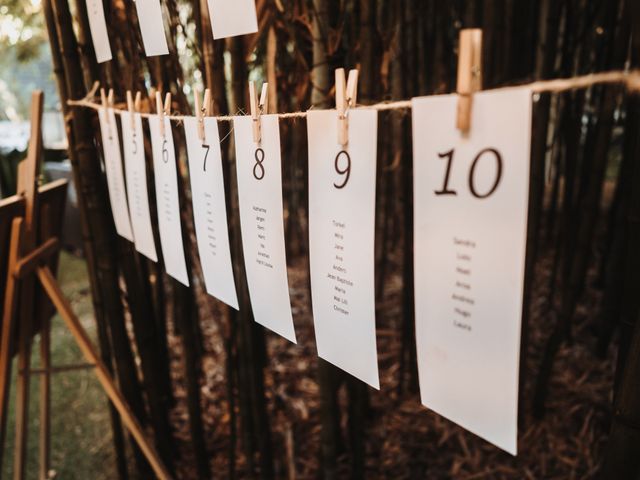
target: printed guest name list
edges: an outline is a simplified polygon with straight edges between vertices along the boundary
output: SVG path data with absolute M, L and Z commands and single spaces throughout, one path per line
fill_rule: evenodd
M 234 117 L 234 130 L 236 149 L 236 163 L 238 186 L 238 194 L 244 259 L 251 302 L 254 317 L 257 322 L 291 341 L 295 343 L 296 338 L 291 309 L 288 283 L 285 244 L 282 191 L 279 124 L 277 115 L 261 115 L 259 119 L 261 131 L 260 142 L 254 142 L 252 120 L 250 116 Z
M 423 404 L 512 454 L 517 452 L 517 422 L 520 337 L 528 204 L 530 135 L 531 123 L 531 92 L 525 88 L 474 94 L 470 132 L 465 135 L 456 129 L 457 96 L 449 95 L 414 99 L 412 104 L 414 155 L 414 254 L 416 334 L 420 390 Z
M 337 113 L 333 111 L 310 111 L 307 116 L 309 147 L 309 223 L 311 291 L 316 340 L 319 356 L 374 387 L 379 388 L 375 326 L 374 269 L 374 248 L 377 112 L 373 110 L 350 110 L 348 130 L 349 140 L 345 147 L 337 143 Z

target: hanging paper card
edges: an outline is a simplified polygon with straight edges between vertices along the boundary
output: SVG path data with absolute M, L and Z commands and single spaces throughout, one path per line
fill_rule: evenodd
M 184 121 L 195 227 L 199 254 L 207 292 L 238 311 L 238 305 L 230 249 L 223 175 L 217 119 L 209 117 L 204 119 L 204 141 L 198 137 L 198 119 L 188 116 Z
M 349 147 L 341 147 L 337 142 L 337 113 L 333 111 L 308 111 L 309 172 L 309 223 L 311 291 L 316 340 L 319 356 L 374 387 L 379 388 L 375 325 L 374 275 L 374 249 L 377 112 L 373 110 L 350 110 L 348 120 Z
M 112 56 L 107 30 L 102 0 L 86 0 L 87 13 L 92 40 L 97 61 L 99 63 L 111 60 Z
M 296 343 L 295 331 L 292 317 L 288 284 L 285 247 L 281 173 L 280 140 L 278 119 L 276 115 L 262 115 L 260 119 L 261 125 L 261 144 L 254 143 L 251 116 L 235 117 L 234 119 L 239 205 L 245 266 L 254 320 L 291 341 Z
M 121 157 L 119 140 L 115 114 L 112 108 L 107 109 L 101 108 L 98 111 L 104 155 L 105 167 L 110 203 L 117 233 L 121 236 L 131 241 L 134 241 L 129 215 Z
M 414 249 L 416 337 L 421 396 L 423 404 L 514 455 L 517 448 L 518 381 L 523 283 L 526 241 L 531 119 L 531 93 L 526 88 L 474 94 L 470 133 L 465 137 L 455 128 L 457 96 L 452 95 L 413 99 L 414 189 Z
M 163 21 L 160 0 L 135 0 L 135 4 L 145 50 L 147 56 L 165 55 L 168 54 L 168 50 Z
M 217 39 L 253 33 L 257 32 L 258 28 L 255 0 L 208 0 L 208 5 L 214 39 Z
M 133 124 L 131 113 L 124 112 L 120 115 L 122 127 L 126 182 L 136 249 L 150 259 L 157 262 L 157 257 L 150 217 L 148 195 L 144 147 L 144 141 L 141 116 L 137 113 L 133 113 Z
M 189 286 L 189 281 L 184 253 L 181 225 L 176 161 L 170 120 L 164 117 L 164 136 L 160 130 L 160 117 L 156 115 L 149 118 L 149 124 L 151 136 L 157 209 L 161 247 L 166 270 L 168 274 L 185 285 Z

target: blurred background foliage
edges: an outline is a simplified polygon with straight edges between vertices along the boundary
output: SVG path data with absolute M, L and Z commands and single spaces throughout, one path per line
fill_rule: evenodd
M 31 91 L 35 89 L 42 89 L 45 93 L 45 110 L 59 110 L 59 101 L 52 75 L 50 54 L 40 0 L 2 0 L 0 7 L 0 62 L 0 120 L 18 121 L 27 118 Z

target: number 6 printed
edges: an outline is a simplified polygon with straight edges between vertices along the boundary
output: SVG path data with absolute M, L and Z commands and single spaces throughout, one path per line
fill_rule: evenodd
M 167 149 L 167 141 L 168 140 L 164 139 L 162 145 L 162 155 L 163 161 L 165 164 L 168 163 L 169 159 L 169 153 Z

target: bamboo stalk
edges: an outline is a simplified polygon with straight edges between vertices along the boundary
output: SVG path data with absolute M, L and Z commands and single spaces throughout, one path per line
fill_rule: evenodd
M 70 147 L 69 152 L 78 198 L 85 252 L 90 280 L 94 310 L 103 358 L 108 366 L 113 361 L 110 354 L 113 349 L 118 371 L 118 377 L 124 393 L 136 411 L 140 413 L 141 398 L 130 348 L 120 340 L 127 338 L 124 328 L 124 317 L 118 284 L 113 222 L 109 215 L 101 168 L 95 160 L 97 154 L 94 145 L 90 118 L 86 112 L 80 112 L 66 108 L 66 99 L 77 97 L 84 89 L 82 68 L 68 4 L 65 0 L 45 0 L 50 5 L 51 19 L 47 22 L 51 38 L 57 38 L 57 48 L 51 52 L 57 66 L 59 91 L 65 107 L 67 135 Z M 125 456 L 120 438 L 121 427 L 112 419 L 118 464 L 118 470 L 121 477 L 126 478 Z M 86 54 L 84 64 L 92 65 Z M 81 39 L 86 30 L 80 28 Z M 136 397 L 139 401 L 131 402 Z

